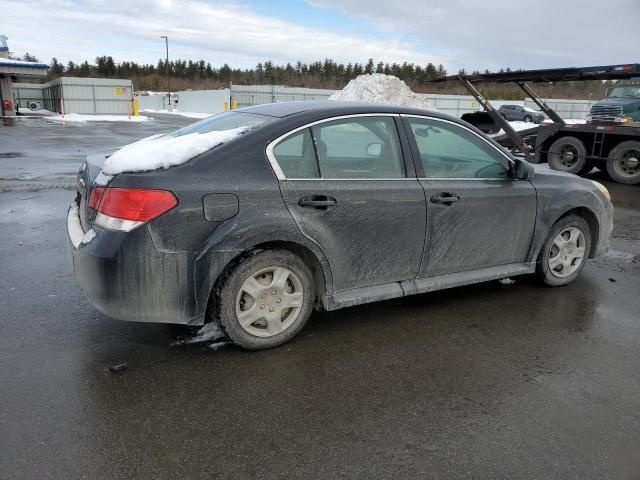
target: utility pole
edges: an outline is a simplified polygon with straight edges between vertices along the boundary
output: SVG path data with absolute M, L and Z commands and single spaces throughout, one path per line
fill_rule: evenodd
M 159 37 L 165 39 L 166 53 L 166 69 L 167 81 L 168 99 L 168 103 L 167 110 L 170 111 L 172 110 L 171 105 L 171 99 L 170 97 L 171 93 L 170 88 L 170 76 L 169 65 L 168 44 L 168 37 L 166 36 Z

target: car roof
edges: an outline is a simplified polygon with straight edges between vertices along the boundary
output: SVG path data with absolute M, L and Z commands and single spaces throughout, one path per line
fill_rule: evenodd
M 331 100 L 325 100 L 323 101 L 297 101 L 266 104 L 242 108 L 236 111 L 252 113 L 281 118 L 303 113 L 312 112 L 325 114 L 331 116 L 365 113 L 389 113 L 430 115 L 449 119 L 450 117 L 433 111 L 401 106 L 376 103 L 335 101 Z

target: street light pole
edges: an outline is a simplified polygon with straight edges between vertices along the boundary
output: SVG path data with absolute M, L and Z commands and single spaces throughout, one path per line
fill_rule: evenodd
M 159 37 L 165 39 L 166 53 L 166 67 L 167 81 L 168 99 L 168 103 L 167 110 L 171 111 L 171 104 L 170 97 L 171 93 L 170 88 L 170 79 L 169 66 L 168 45 L 168 37 L 166 36 Z

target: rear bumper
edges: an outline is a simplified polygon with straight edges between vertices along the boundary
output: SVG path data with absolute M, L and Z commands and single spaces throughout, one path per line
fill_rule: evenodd
M 204 323 L 206 306 L 197 301 L 194 286 L 194 255 L 184 252 L 162 252 L 156 249 L 145 226 L 127 233 L 104 230 L 94 227 L 94 234 L 78 231 L 79 220 L 72 206 L 67 219 L 67 231 L 70 254 L 76 279 L 89 300 L 100 312 L 112 318 L 129 321 L 200 325 Z

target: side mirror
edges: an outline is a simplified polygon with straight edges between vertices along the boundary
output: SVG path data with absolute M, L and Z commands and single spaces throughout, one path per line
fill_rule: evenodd
M 366 152 L 368 156 L 375 157 L 379 157 L 382 152 L 382 144 L 380 143 L 372 143 L 367 146 Z
M 423 127 L 421 128 L 416 128 L 415 131 L 415 135 L 419 137 L 428 137 L 429 135 L 429 128 L 427 127 Z
M 514 175 L 516 179 L 523 180 L 530 180 L 534 175 L 535 171 L 532 165 L 527 162 L 523 160 L 516 160 Z

